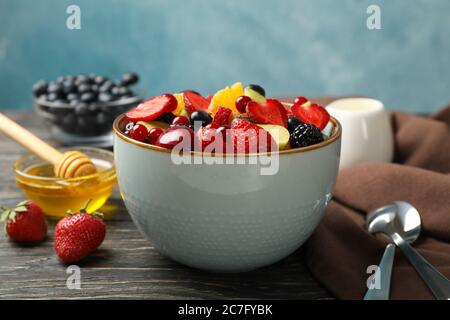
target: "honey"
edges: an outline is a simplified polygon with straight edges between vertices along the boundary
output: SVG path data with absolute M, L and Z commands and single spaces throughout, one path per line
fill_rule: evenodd
M 86 211 L 92 212 L 98 209 L 107 201 L 111 194 L 116 183 L 116 176 L 111 153 L 107 151 L 89 148 L 84 149 L 93 149 L 88 152 L 84 151 L 92 160 L 97 169 L 97 173 L 83 177 L 68 179 L 64 179 L 56 178 L 53 171 L 53 166 L 33 156 L 24 157 L 16 162 L 15 168 L 17 185 L 22 189 L 28 199 L 37 203 L 48 217 L 58 219 L 66 216 L 68 210 L 75 212 L 82 208 L 88 199 L 92 199 Z M 101 157 L 96 158 L 96 152 L 100 153 Z M 106 214 L 105 219 L 109 218 Z

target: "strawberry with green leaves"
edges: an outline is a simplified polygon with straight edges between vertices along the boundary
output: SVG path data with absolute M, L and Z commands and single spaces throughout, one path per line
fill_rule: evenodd
M 47 233 L 47 225 L 45 217 L 41 209 L 38 205 L 31 201 L 26 200 L 19 203 L 12 209 L 2 207 L 3 212 L 0 217 L 0 222 L 6 222 L 6 231 L 11 239 L 17 242 L 23 242 L 30 243 L 43 241 L 46 237 Z
M 55 237 L 54 248 L 59 258 L 66 263 L 79 261 L 89 255 L 99 247 L 105 238 L 106 227 L 103 221 L 103 214 L 99 213 L 100 212 L 87 213 L 86 209 L 89 204 L 90 199 L 81 210 L 77 213 L 68 212 L 68 216 L 59 221 L 55 228 Z

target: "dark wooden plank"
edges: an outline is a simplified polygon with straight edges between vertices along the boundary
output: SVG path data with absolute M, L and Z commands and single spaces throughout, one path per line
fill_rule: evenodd
M 53 249 L 53 229 L 55 222 L 50 222 L 49 237 L 44 243 L 34 246 L 21 246 L 10 241 L 3 235 L 0 244 L 0 299 L 15 299 L 19 298 L 34 299 L 198 299 L 331 299 L 331 295 L 311 276 L 304 263 L 304 257 L 301 250 L 275 265 L 251 272 L 240 274 L 217 274 L 204 272 L 183 266 L 160 255 L 139 233 L 129 217 L 117 192 L 103 208 L 104 211 L 115 211 L 115 216 L 107 222 L 107 236 L 100 249 L 91 256 L 79 264 L 81 271 L 81 290 L 71 290 L 66 287 L 66 266 L 57 259 Z M 2 205 L 12 206 L 22 199 L 23 195 L 15 185 L 12 169 L 12 163 L 19 155 L 24 154 L 25 150 L 0 134 L 0 201 Z M 48 132 L 43 124 L 31 111 L 27 113 L 6 113 L 11 117 L 44 139 L 49 140 Z

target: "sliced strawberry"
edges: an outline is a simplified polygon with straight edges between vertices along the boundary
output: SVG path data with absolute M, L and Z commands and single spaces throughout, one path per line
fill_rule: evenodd
M 296 117 L 300 119 L 303 123 L 312 124 L 318 128 L 318 129 L 323 130 L 327 124 L 330 119 L 330 116 L 326 109 L 321 106 L 316 104 L 312 104 L 308 106 L 303 106 L 295 103 L 292 107 L 292 111 Z
M 210 105 L 212 99 L 214 95 L 208 95 L 205 99 L 207 100 Z
M 209 101 L 200 95 L 191 91 L 186 91 L 185 90 L 184 95 L 185 108 L 188 114 L 190 114 L 195 111 L 200 110 L 208 111 L 207 110 L 208 108 L 210 103 Z
M 233 149 L 235 153 L 242 153 L 271 152 L 272 146 L 276 146 L 276 143 L 272 137 L 268 132 L 257 125 L 250 122 L 250 121 L 242 119 L 236 119 L 233 123 L 231 131 L 231 137 L 233 145 Z
M 223 107 L 219 107 L 211 123 L 211 127 L 214 128 L 218 128 L 222 126 L 228 127 L 232 119 L 232 112 L 233 111 L 228 108 Z
M 158 96 L 154 97 L 143 102 L 133 109 L 126 113 L 127 118 L 131 121 L 149 121 L 154 120 L 159 117 L 166 113 L 171 112 L 176 109 L 178 103 L 175 97 L 171 94 L 165 94 Z
M 248 103 L 246 109 L 248 116 L 258 124 L 268 124 L 279 125 L 287 128 L 287 122 L 288 118 L 286 110 L 282 103 L 275 99 L 266 99 L 266 104 L 260 104 L 256 101 L 252 101 Z

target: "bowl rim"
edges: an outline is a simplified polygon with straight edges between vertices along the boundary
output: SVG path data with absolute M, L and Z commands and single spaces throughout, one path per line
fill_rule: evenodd
M 74 178 L 68 178 L 46 177 L 34 175 L 27 173 L 19 168 L 19 166 L 22 162 L 31 157 L 39 158 L 30 152 L 26 154 L 14 161 L 13 168 L 14 172 L 21 177 L 23 177 L 37 182 L 41 181 L 42 182 L 80 182 L 91 179 L 96 178 L 100 176 L 104 176 L 115 175 L 116 168 L 115 167 L 114 157 L 114 153 L 108 150 L 93 147 L 79 146 L 74 146 L 76 147 L 62 148 L 60 150 L 79 150 L 92 151 L 101 153 L 106 154 L 111 157 L 111 167 L 105 170 L 88 175 Z
M 266 155 L 285 155 L 308 152 L 322 148 L 331 144 L 339 140 L 342 134 L 342 127 L 339 121 L 330 115 L 330 120 L 334 125 L 333 131 L 328 139 L 320 143 L 305 147 L 278 151 L 255 153 L 234 153 L 230 154 L 224 153 L 219 153 L 211 154 L 195 151 L 189 151 L 190 155 L 214 157 L 218 157 L 245 156 L 245 157 Z M 126 116 L 124 112 L 115 119 L 112 126 L 115 137 L 118 137 L 127 143 L 135 145 L 142 148 L 169 154 L 173 151 L 172 150 L 157 146 L 141 142 L 134 140 L 122 133 L 118 126 L 120 121 Z

